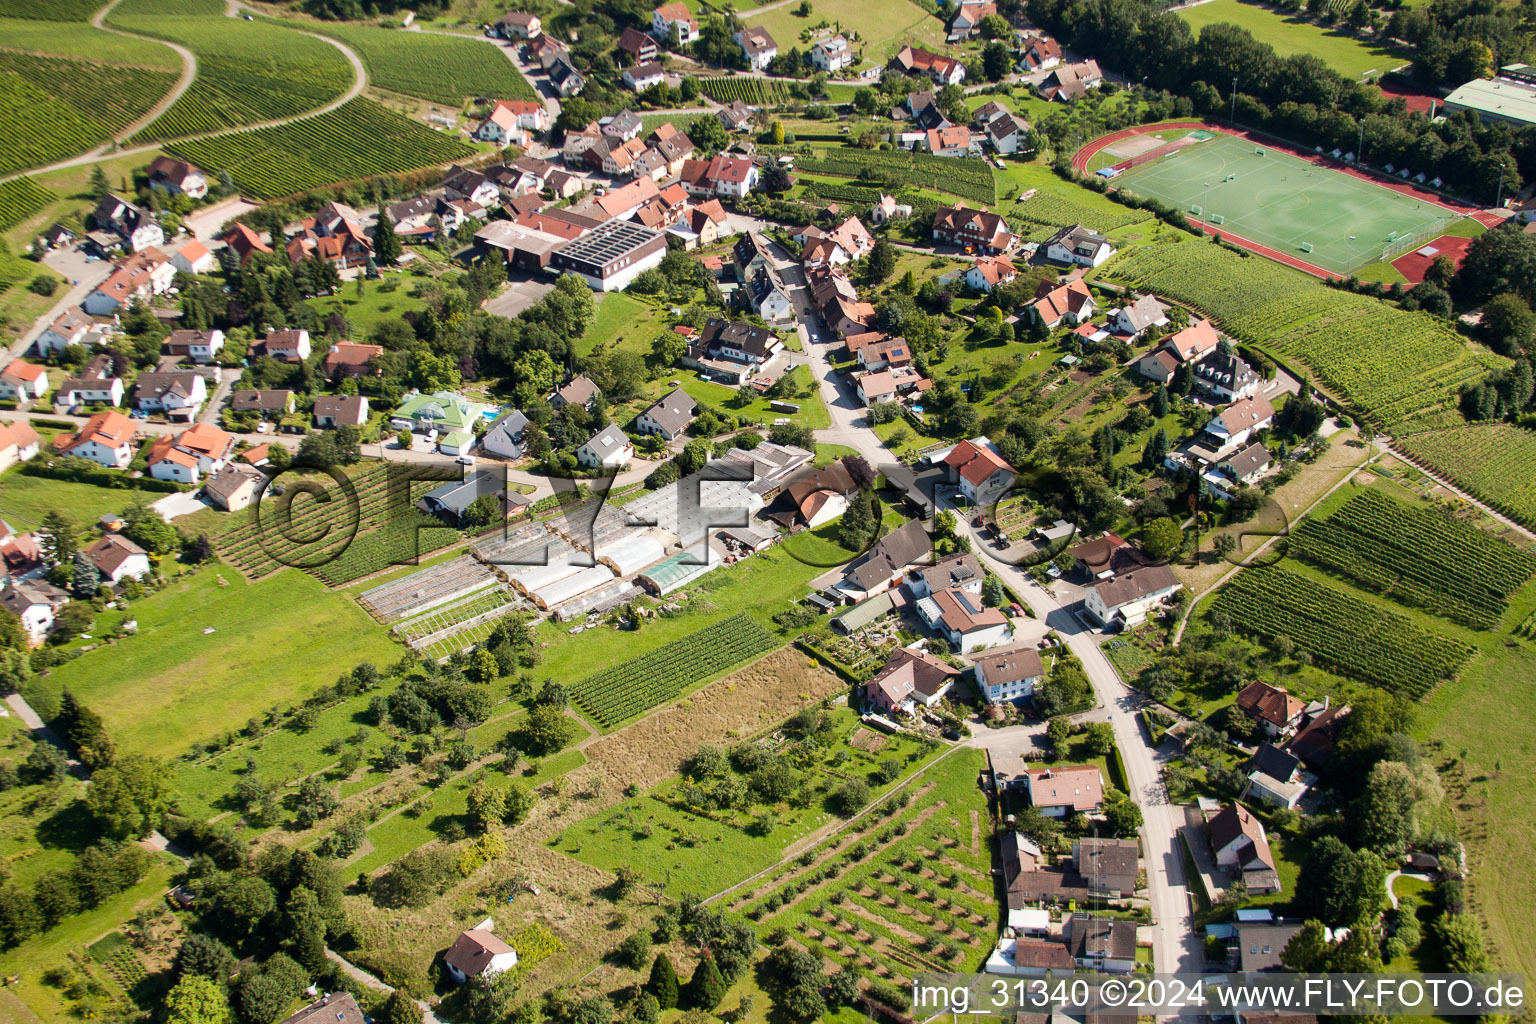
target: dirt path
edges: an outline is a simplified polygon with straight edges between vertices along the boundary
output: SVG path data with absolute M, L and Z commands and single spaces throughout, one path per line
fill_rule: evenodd
M 361 58 L 346 45 L 334 39 L 297 28 L 291 29 L 324 41 L 339 50 L 352 66 L 354 73 L 354 83 L 345 93 L 323 106 L 295 115 L 171 139 L 137 147 L 104 152 L 108 147 L 101 147 L 88 153 L 40 167 L 35 167 L 0 177 L 0 182 L 96 163 L 104 159 L 158 153 L 167 143 L 199 140 L 230 134 L 282 126 L 314 118 L 333 111 L 361 94 L 369 82 Z M 186 75 L 186 86 L 190 85 L 196 62 L 190 51 L 166 42 L 192 62 L 191 72 Z M 238 17 L 243 7 L 237 0 L 231 0 L 226 13 L 231 17 Z M 162 40 L 114 29 L 107 30 L 163 43 Z M 97 15 L 103 18 L 110 10 L 110 4 Z M 131 130 L 136 131 L 143 127 L 136 124 Z
M 105 18 L 121 0 L 111 0 L 97 12 L 90 21 L 93 27 L 110 33 L 132 38 L 151 39 L 175 51 L 182 58 L 183 70 L 180 78 L 170 91 L 149 111 L 117 133 L 113 145 L 131 137 L 159 117 L 186 92 L 192 83 L 197 72 L 198 64 L 195 54 L 183 46 L 164 40 L 156 39 L 106 25 Z M 104 155 L 111 146 L 102 146 L 96 152 Z

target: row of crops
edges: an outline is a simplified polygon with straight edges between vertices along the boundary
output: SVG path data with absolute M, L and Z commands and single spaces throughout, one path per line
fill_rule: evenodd
M 1428 313 L 1404 311 L 1371 298 L 1340 291 L 1265 259 L 1240 256 L 1224 248 L 1189 238 L 1180 242 L 1137 248 L 1111 266 L 1110 275 L 1134 286 L 1177 298 L 1219 321 L 1227 333 L 1306 363 L 1332 386 L 1387 426 L 1451 398 L 1461 384 L 1485 375 L 1489 365 L 1473 355 L 1464 340 Z
M 1146 213 L 1115 205 L 1110 209 L 1100 209 L 1080 203 L 1054 192 L 1047 191 L 1021 202 L 1010 211 L 1010 217 L 1057 227 L 1083 224 L 1097 231 L 1106 232 L 1147 218 Z
M 827 201 L 863 205 L 873 205 L 879 200 L 882 190 L 877 186 L 869 186 L 854 184 L 835 184 L 816 181 L 809 181 L 805 183 L 804 195 Z
M 1269 567 L 1239 572 L 1218 594 L 1212 610 L 1226 616 L 1235 629 L 1271 642 L 1284 635 L 1312 657 L 1315 663 L 1357 679 L 1418 698 L 1427 695 L 1439 682 L 1455 676 L 1472 656 L 1473 648 L 1447 636 L 1418 627 L 1403 616 L 1380 609 L 1366 601 L 1283 568 Z
M 781 645 L 778 638 L 746 614 L 739 614 L 581 680 L 573 686 L 573 699 L 585 714 L 605 729 L 675 698 L 686 688 Z
M 340 40 L 358 52 L 367 71 L 371 86 L 458 107 L 469 97 L 487 96 L 502 99 L 538 100 L 537 93 L 497 44 L 477 38 L 401 31 L 373 26 L 346 23 L 324 22 L 305 26 L 309 29 Z
M 1506 423 L 1478 423 L 1425 432 L 1397 438 L 1398 446 L 1430 469 L 1450 478 L 1485 503 L 1516 520 L 1529 525 L 1536 525 L 1536 432 Z
M 16 75 L 70 107 L 79 115 L 102 126 L 104 136 L 109 137 L 144 115 L 172 88 L 178 77 L 174 72 L 122 65 L 24 53 L 12 50 L 0 50 L 0 71 Z
M 1508 545 L 1472 526 L 1446 518 L 1429 509 L 1406 505 L 1374 490 L 1367 489 L 1326 519 L 1308 519 L 1291 535 L 1289 549 L 1295 556 L 1400 602 L 1481 629 L 1495 628 L 1511 596 L 1536 573 L 1536 555 Z
M 228 172 L 241 193 L 262 198 L 276 198 L 328 184 L 453 162 L 473 155 L 473 150 L 449 135 L 439 133 L 361 96 L 328 113 L 280 126 L 175 143 L 167 147 L 175 155 L 213 172 Z
M 796 168 L 808 172 L 882 181 L 943 192 L 978 203 L 991 204 L 996 201 L 996 189 L 991 167 L 979 159 L 935 157 L 931 154 L 858 150 L 844 147 L 825 151 L 818 156 L 796 158 Z
M 111 140 L 112 132 L 108 125 L 84 114 L 15 72 L 0 70 L 0 117 L 10 130 L 5 146 L 0 149 L 0 174 L 42 166 L 98 147 Z M 157 72 L 142 72 L 146 75 L 162 74 Z
M 323 39 L 267 22 L 225 17 L 222 3 L 208 4 L 201 0 L 167 9 L 163 0 L 123 0 L 109 17 L 113 26 L 182 44 L 197 56 L 197 73 L 190 88 L 162 115 L 133 138 L 145 142 L 205 133 L 297 115 L 320 107 L 344 93 L 354 83 L 354 69 L 340 50 Z
M 791 97 L 786 86 L 779 81 L 742 77 L 700 79 L 698 83 L 701 93 L 719 103 L 728 104 L 739 100 L 749 105 L 762 107 L 779 105 L 790 101 Z
M 12 227 L 41 210 L 59 198 L 57 194 L 38 184 L 33 178 L 21 177 L 0 183 L 0 230 Z

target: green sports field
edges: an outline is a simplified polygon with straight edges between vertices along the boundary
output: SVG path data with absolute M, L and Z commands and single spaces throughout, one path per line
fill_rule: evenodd
M 1334 273 L 1346 274 L 1380 259 L 1390 245 L 1393 257 L 1428 242 L 1461 217 L 1457 214 L 1352 175 L 1317 166 L 1301 158 L 1227 134 L 1199 132 L 1204 138 L 1157 160 L 1129 169 L 1113 179 L 1116 187 L 1160 200 L 1207 222 L 1213 231 L 1233 234 Z

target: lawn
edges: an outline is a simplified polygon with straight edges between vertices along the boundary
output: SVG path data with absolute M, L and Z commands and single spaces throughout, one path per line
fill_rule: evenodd
M 782 48 L 806 45 L 800 41 L 801 32 L 825 21 L 833 28 L 847 34 L 860 59 L 855 66 L 884 63 L 903 45 L 923 46 L 940 51 L 944 50 L 945 27 L 938 18 L 906 0 L 813 0 L 811 16 L 803 18 L 794 14 L 797 4 L 787 3 L 761 14 L 748 14 L 743 20 L 749 25 L 766 27 Z
M 656 307 L 621 293 L 611 292 L 602 294 L 598 301 L 595 315 L 581 338 L 576 341 L 574 347 L 578 356 L 584 357 L 601 347 L 611 345 L 644 355 L 649 353 L 651 343 L 657 335 L 660 324 L 660 312 Z
M 165 496 L 164 492 L 109 488 L 88 484 L 24 475 L 19 466 L 0 477 L 0 516 L 19 533 L 38 527 L 49 511 L 63 511 L 81 525 L 93 523 L 101 514 L 120 513 L 138 500 L 148 504 Z
M 830 416 L 821 398 L 819 389 L 813 389 L 809 397 L 784 399 L 800 406 L 798 413 L 780 413 L 770 408 L 771 400 L 758 394 L 750 388 L 738 389 L 700 379 L 695 371 L 680 371 L 673 379 L 681 379 L 683 389 L 698 402 L 713 406 L 761 427 L 767 427 L 780 418 L 804 424 L 814 429 L 825 429 L 831 426 Z M 796 366 L 793 371 L 802 387 L 811 388 L 812 382 L 808 366 Z M 739 396 L 751 395 L 751 401 L 738 405 Z
M 647 792 L 567 828 L 549 843 L 552 847 L 583 862 L 611 871 L 624 864 L 638 867 L 649 879 L 665 884 L 670 892 L 716 893 L 779 861 L 787 847 L 815 830 L 839 820 L 823 803 L 824 792 L 835 788 L 846 777 L 863 775 L 885 759 L 897 760 L 902 766 L 902 775 L 893 783 L 870 786 L 877 796 L 888 792 L 931 757 L 914 738 L 892 738 L 873 756 L 846 742 L 859 729 L 857 713 L 843 706 L 833 711 L 837 737 L 804 772 L 817 791 L 807 806 L 799 808 L 785 804 L 776 808 L 774 826 L 761 836 L 751 822 L 768 810 L 760 805 L 751 811 L 699 813 L 683 804 L 677 791 L 684 784 L 678 775 Z M 764 737 L 788 757 L 789 739 Z
M 304 301 L 323 317 L 335 312 L 341 312 L 351 325 L 350 337 L 361 338 L 381 322 L 398 319 L 405 313 L 425 309 L 425 303 L 409 295 L 414 279 L 404 271 L 386 272 L 377 280 L 369 281 L 360 276 L 354 282 L 344 283 L 337 295 L 312 298 Z
M 1210 2 L 1184 8 L 1177 13 L 1197 32 L 1206 25 L 1217 23 L 1231 23 L 1248 30 L 1257 41 L 1271 45 L 1278 55 L 1312 54 L 1321 58 L 1339 73 L 1351 78 L 1361 78 L 1368 74 L 1376 76 L 1410 62 L 1408 57 L 1394 50 L 1362 41 L 1335 29 L 1328 29 L 1254 5 L 1232 0 L 1210 0 Z
M 229 566 L 213 565 L 176 579 L 162 592 L 134 603 L 129 615 L 138 621 L 138 634 L 89 653 L 30 682 L 27 695 L 56 694 L 66 685 L 102 716 L 119 749 L 171 756 L 198 742 L 238 728 L 272 706 L 292 703 L 362 661 L 391 664 L 401 651 L 348 595 L 328 592 L 316 579 L 289 569 L 253 585 Z M 122 619 L 125 612 L 108 612 L 97 625 Z

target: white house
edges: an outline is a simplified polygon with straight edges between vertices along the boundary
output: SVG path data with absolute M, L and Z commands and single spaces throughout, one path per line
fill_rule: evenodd
M 290 362 L 301 362 L 309 357 L 312 350 L 309 332 L 303 329 L 274 331 L 269 333 L 262 343 L 264 354 L 272 358 Z
M 68 594 L 60 588 L 43 580 L 12 581 L 0 594 L 0 605 L 18 618 L 34 644 L 41 642 L 53 627 L 56 612 L 68 601 Z
M 174 281 L 176 267 L 167 255 L 152 246 L 121 261 L 111 275 L 87 295 L 81 304 L 84 312 L 93 316 L 111 316 L 127 310 L 134 301 L 165 293 Z
M 842 34 L 815 42 L 810 54 L 813 65 L 822 71 L 830 74 L 854 63 L 854 56 L 848 41 Z
M 94 565 L 102 579 L 114 585 L 126 578 L 142 578 L 150 572 L 149 554 L 132 541 L 118 533 L 107 533 L 83 551 L 84 556 Z
M 716 195 L 743 198 L 754 189 L 759 179 L 759 169 L 750 157 L 736 155 L 718 154 L 711 160 L 705 173 L 705 179 Z
M 1060 229 L 1045 242 L 1046 257 L 1054 262 L 1076 264 L 1089 267 L 1098 267 L 1110 258 L 1116 251 L 1105 236 L 1079 224 Z
M 225 343 L 225 333 L 218 328 L 210 331 L 194 330 L 178 330 L 171 333 L 164 342 L 164 349 L 167 354 L 201 364 L 212 362 Z
M 206 175 L 196 166 L 166 155 L 161 155 L 149 164 L 146 170 L 149 184 L 153 188 L 175 193 L 182 193 L 192 198 L 202 198 L 207 195 L 208 187 Z
M 95 404 L 118 406 L 122 405 L 124 393 L 124 381 L 112 372 L 113 356 L 103 353 L 97 355 L 77 376 L 64 380 L 53 394 L 53 404 L 57 412 L 67 412 L 76 407 Z
M 201 374 L 189 371 L 141 373 L 136 380 L 133 393 L 135 408 L 142 412 L 163 412 L 169 419 L 192 422 L 207 399 L 207 386 Z
M 992 442 L 983 436 L 975 439 L 963 440 L 946 454 L 943 461 L 947 469 L 949 481 L 958 485 L 960 491 L 971 504 L 989 507 L 1006 493 L 1014 478 L 1016 472 L 1001 456 Z
M 979 596 L 962 588 L 952 587 L 917 601 L 918 614 L 929 627 L 941 635 L 959 652 L 967 653 L 1007 642 L 1013 633 L 1008 618 L 999 609 L 985 607 Z
M 77 433 L 56 438 L 54 444 L 55 451 L 61 454 L 85 458 L 107 468 L 125 469 L 132 460 L 135 450 L 133 443 L 136 431 L 133 421 L 123 414 L 115 412 L 105 412 L 92 415 Z
M 1275 861 L 1263 824 L 1242 805 L 1234 803 L 1224 808 L 1207 821 L 1207 830 L 1217 865 L 1241 876 L 1252 891 L 1260 893 L 1278 891 L 1280 887 Z
M 1017 267 L 1009 260 L 1002 257 L 981 257 L 966 271 L 965 280 L 968 286 L 975 290 L 989 294 L 998 284 L 1007 284 L 1017 277 Z
M 1220 451 L 1243 444 L 1255 433 L 1268 427 L 1272 422 L 1274 413 L 1273 406 L 1265 396 L 1255 396 L 1235 403 L 1207 423 L 1203 429 Z
M 636 432 L 659 435 L 670 441 L 682 435 L 694 418 L 697 408 L 696 402 L 682 388 L 678 387 L 646 409 L 635 419 Z
M 48 391 L 49 381 L 46 368 L 15 358 L 0 371 L 0 398 L 20 402 L 28 402 L 42 397 Z
M 224 466 L 233 451 L 234 441 L 232 436 L 219 428 L 200 423 L 175 436 L 161 436 L 152 444 L 147 455 L 147 463 L 150 476 L 159 479 L 187 483 L 197 483 L 205 476 L 215 473 Z
M 528 418 L 519 410 L 514 410 L 496 420 L 481 437 L 479 446 L 483 452 L 505 459 L 514 460 L 522 458 L 524 453 L 524 433 L 529 422 Z
M 312 412 L 317 427 L 332 428 L 343 426 L 359 427 L 366 423 L 370 414 L 369 400 L 366 396 L 319 396 L 315 400 Z
M 79 306 L 68 308 L 40 333 L 33 343 L 39 356 L 45 357 L 70 345 L 84 344 L 87 337 L 95 328 L 95 323 Z
M 972 665 L 977 689 L 990 704 L 1026 699 L 1032 697 L 1035 687 L 1045 675 L 1039 651 L 1029 645 L 1011 645 L 992 649 L 974 659 Z
M 488 930 L 474 929 L 462 932 L 444 956 L 444 963 L 454 980 L 461 983 L 475 977 L 492 977 L 503 973 L 515 966 L 518 960 L 516 951 L 501 939 Z
M 736 33 L 734 39 L 742 50 L 751 69 L 757 71 L 765 70 L 778 53 L 776 42 L 768 31 L 761 27 L 746 27 Z
M 1126 572 L 1098 582 L 1087 588 L 1084 603 L 1087 612 L 1105 626 L 1118 625 L 1131 628 L 1144 622 L 1151 610 L 1161 602 L 1181 589 L 1181 585 L 1167 565 L 1149 565 Z
M 656 8 L 653 12 L 652 35 L 664 43 L 670 43 L 673 39 L 674 28 L 678 45 L 686 45 L 700 38 L 699 22 L 682 2 L 674 2 Z
M 189 274 L 204 274 L 212 272 L 216 265 L 216 260 L 211 251 L 200 241 L 192 239 L 172 254 L 171 261 L 177 270 Z
M 618 469 L 629 464 L 633 460 L 634 448 L 624 431 L 614 424 L 609 424 L 583 444 L 576 451 L 576 457 L 580 465 L 590 468 Z
M 1139 338 L 1147 329 L 1166 326 L 1169 322 L 1166 307 L 1153 295 L 1145 294 L 1113 311 L 1109 318 L 1109 325 L 1115 333 L 1126 335 L 1133 339 Z
M 665 82 L 665 72 L 661 65 L 653 62 L 625 68 L 622 72 L 621 77 L 626 87 L 635 92 L 642 92 Z

